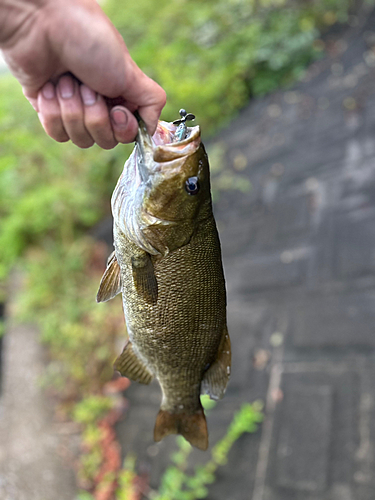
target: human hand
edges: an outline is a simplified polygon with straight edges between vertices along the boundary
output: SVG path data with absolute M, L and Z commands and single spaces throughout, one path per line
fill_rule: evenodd
M 0 47 L 12 72 L 21 84 L 25 95 L 36 110 L 46 133 L 59 142 L 64 142 L 70 139 L 79 147 L 89 147 L 95 142 L 106 150 L 112 148 L 119 142 L 124 143 L 133 141 L 137 132 L 137 122 L 132 112 L 138 109 L 151 135 L 155 130 L 160 113 L 165 103 L 165 93 L 161 87 L 145 75 L 132 60 L 120 35 L 94 0 L 21 0 L 17 2 L 10 0 L 0 0 Z

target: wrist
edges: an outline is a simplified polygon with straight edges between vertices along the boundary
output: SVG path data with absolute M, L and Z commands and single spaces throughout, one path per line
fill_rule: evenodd
M 18 38 L 18 34 L 22 31 L 24 27 L 30 23 L 37 14 L 39 9 L 46 3 L 46 0 L 0 0 L 0 49 L 4 48 L 12 44 L 14 40 Z

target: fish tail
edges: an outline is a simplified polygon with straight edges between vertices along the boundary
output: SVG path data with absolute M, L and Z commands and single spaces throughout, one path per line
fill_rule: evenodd
M 154 439 L 156 442 L 160 441 L 169 434 L 180 434 L 193 446 L 204 451 L 208 448 L 208 433 L 205 415 L 202 406 L 195 413 L 172 413 L 161 409 L 157 415 L 154 432 Z

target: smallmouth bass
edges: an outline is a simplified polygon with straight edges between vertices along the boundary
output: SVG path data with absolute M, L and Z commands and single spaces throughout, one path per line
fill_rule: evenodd
M 142 120 L 138 116 L 139 126 L 135 149 L 126 163 L 113 194 L 111 203 L 114 220 L 114 251 L 110 257 L 98 291 L 97 302 L 104 302 L 122 292 L 125 318 L 129 339 L 122 353 L 115 362 L 115 369 L 131 380 L 147 384 L 156 376 L 162 391 L 162 400 L 154 431 L 155 442 L 170 434 L 181 434 L 195 447 L 205 451 L 208 446 L 208 434 L 206 421 L 200 399 L 200 394 L 209 394 L 212 399 L 219 399 L 223 397 L 230 376 L 231 352 L 226 320 L 226 294 L 219 239 L 212 211 L 208 157 L 201 142 L 199 126 L 185 127 L 183 136 L 179 127 L 177 140 L 176 123 L 159 122 L 156 132 L 151 139 Z

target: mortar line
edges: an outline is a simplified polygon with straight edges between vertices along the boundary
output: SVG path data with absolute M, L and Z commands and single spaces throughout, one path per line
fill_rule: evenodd
M 262 427 L 261 440 L 259 448 L 257 465 L 256 469 L 254 489 L 253 491 L 252 500 L 263 500 L 270 447 L 274 423 L 274 414 L 277 402 L 274 396 L 280 387 L 283 370 L 282 362 L 283 354 L 283 348 L 282 346 L 275 351 L 275 360 L 271 370 L 269 383 L 266 400 L 265 417 Z

